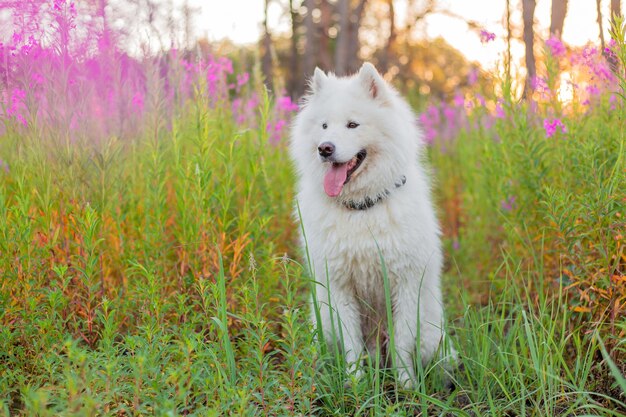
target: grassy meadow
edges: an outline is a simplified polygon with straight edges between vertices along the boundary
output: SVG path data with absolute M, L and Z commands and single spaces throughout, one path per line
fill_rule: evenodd
M 49 416 L 133 415 L 262 416 L 626 416 L 626 226 L 626 141 L 624 80 L 615 79 L 615 94 L 607 89 L 573 99 L 567 109 L 555 96 L 550 72 L 555 58 L 547 59 L 546 91 L 536 101 L 520 102 L 503 93 L 486 97 L 459 97 L 463 106 L 437 105 L 421 112 L 446 250 L 444 285 L 449 330 L 459 355 L 459 367 L 447 375 L 454 387 L 445 387 L 443 371 L 435 364 L 419 371 L 414 390 L 399 389 L 389 372 L 371 363 L 364 378 L 346 384 L 345 366 L 336 354 L 314 338 L 309 319 L 307 260 L 297 247 L 298 224 L 293 217 L 293 172 L 286 150 L 287 124 L 296 107 L 283 96 L 264 93 L 257 76 L 217 59 L 199 67 L 172 58 L 168 80 L 180 80 L 180 89 L 168 90 L 151 63 L 146 63 L 146 76 L 130 79 L 113 74 L 112 91 L 126 94 L 127 107 L 104 111 L 97 80 L 90 81 L 79 64 L 68 67 L 47 58 L 48 74 L 39 85 L 28 84 L 36 75 L 24 69 L 35 48 L 32 44 L 23 62 L 15 58 L 17 87 L 5 94 L 0 138 L 0 415 Z M 626 47 L 621 43 L 614 51 L 626 64 Z M 53 111 L 69 107 L 79 118 Z M 92 101 L 79 97 L 88 90 Z M 63 97 L 60 88 L 75 93 Z

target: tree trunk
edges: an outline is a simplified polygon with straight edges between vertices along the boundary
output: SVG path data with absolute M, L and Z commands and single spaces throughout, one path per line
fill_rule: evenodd
M 536 67 L 534 53 L 534 31 L 533 27 L 536 2 L 535 0 L 522 0 L 522 6 L 523 22 L 524 26 L 523 31 L 523 37 L 525 45 L 525 60 L 527 72 L 527 76 L 524 89 L 524 98 L 529 99 L 532 92 L 536 75 Z
M 561 39 L 563 31 L 564 21 L 566 16 L 568 4 L 568 0 L 552 0 L 550 35 L 552 37 L 556 37 L 559 39 Z
M 395 24 L 395 12 L 393 0 L 387 0 L 389 15 L 389 26 L 390 24 L 389 35 L 387 41 L 380 59 L 379 66 L 380 71 L 384 74 L 389 70 L 390 63 L 393 57 L 392 49 L 395 45 L 397 36 Z
M 617 17 L 621 16 L 621 7 L 620 0 L 611 0 L 610 8 L 611 14 L 610 18 L 611 26 L 611 33 L 615 29 L 617 24 L 616 19 Z M 614 74 L 620 76 L 620 63 L 614 54 L 606 53 L 604 48 L 603 53 L 605 57 L 609 63 L 610 67 Z
M 339 24 L 339 30 L 337 38 L 335 53 L 335 66 L 334 70 L 337 75 L 346 75 L 348 67 L 350 40 L 350 0 L 339 0 L 338 4 Z
M 291 41 L 290 48 L 289 71 L 290 72 L 288 86 L 288 93 L 290 97 L 295 99 L 299 94 L 298 90 L 300 75 L 298 71 L 298 58 L 297 43 L 298 29 L 297 12 L 294 7 L 294 0 L 289 0 L 289 10 L 291 22 Z
M 320 7 L 321 13 L 321 17 L 318 34 L 319 38 L 318 61 L 319 65 L 325 70 L 330 70 L 333 66 L 333 61 L 332 52 L 328 30 L 333 25 L 333 19 L 334 9 L 328 0 L 321 0 Z
M 604 29 L 602 25 L 602 0 L 596 0 L 596 9 L 598 12 L 598 29 L 600 32 L 600 46 L 603 52 L 604 50 Z
M 317 64 L 316 59 L 318 46 L 317 43 L 317 30 L 312 16 L 316 6 L 316 0 L 305 0 L 304 2 L 307 12 L 304 18 L 304 23 L 306 32 L 305 35 L 304 66 L 304 72 L 305 76 L 310 77 L 313 73 L 314 68 Z
M 349 33 L 348 57 L 347 72 L 352 73 L 356 72 L 360 66 L 360 61 L 359 54 L 360 48 L 359 31 L 367 0 L 360 0 L 358 4 L 350 18 Z
M 620 0 L 611 0 L 611 4 L 610 8 L 611 12 L 611 22 L 613 28 L 615 24 L 615 19 L 617 16 L 621 16 L 621 9 Z

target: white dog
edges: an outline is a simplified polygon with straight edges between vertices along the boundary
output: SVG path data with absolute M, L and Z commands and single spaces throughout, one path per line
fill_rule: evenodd
M 311 84 L 311 90 L 293 124 L 290 152 L 298 173 L 297 202 L 304 232 L 301 243 L 307 246 L 314 277 L 318 284 L 314 302 L 318 309 L 324 334 L 327 340 L 342 340 L 346 362 L 360 375 L 357 365 L 366 347 L 373 354 L 377 342 L 388 338 L 384 276 L 389 282 L 396 357 L 399 382 L 406 386 L 415 380 L 414 361 L 418 341 L 421 360 L 425 365 L 439 352 L 444 336 L 444 317 L 440 281 L 442 254 L 439 225 L 431 201 L 428 176 L 421 164 L 421 138 L 416 119 L 409 106 L 369 63 L 365 63 L 356 76 L 339 78 L 316 69 Z M 447 361 L 455 356 L 453 349 L 446 349 Z

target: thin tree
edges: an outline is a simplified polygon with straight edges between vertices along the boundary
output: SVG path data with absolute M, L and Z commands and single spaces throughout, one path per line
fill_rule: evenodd
M 616 22 L 617 18 L 621 16 L 621 7 L 620 0 L 611 0 L 610 8 L 611 14 L 610 19 L 611 25 L 611 29 L 616 28 Z M 618 74 L 619 68 L 619 62 L 614 54 L 606 53 L 604 48 L 603 51 L 605 57 L 608 61 L 611 69 L 615 74 Z
M 331 44 L 331 39 L 329 31 L 334 24 L 334 20 L 336 12 L 334 4 L 332 4 L 327 0 L 320 0 L 320 22 L 318 26 L 317 36 L 319 40 L 318 47 L 318 53 L 317 57 L 318 63 L 323 69 L 328 70 L 332 69 L 333 65 L 333 60 Z
M 360 48 L 359 31 L 367 0 L 359 0 L 355 7 L 352 9 L 350 0 L 339 0 L 337 6 L 339 30 L 335 52 L 335 72 L 339 75 L 345 75 L 354 71 L 358 68 L 359 64 L 358 52 Z
M 395 17 L 394 0 L 387 0 L 388 11 L 389 27 L 389 35 L 386 42 L 379 64 L 380 70 L 384 73 L 388 71 L 392 57 L 393 53 L 392 49 L 393 49 L 396 42 L 397 35 L 395 23 Z
M 348 66 L 347 70 L 351 73 L 356 71 L 360 67 L 359 56 L 360 45 L 359 34 L 363 16 L 367 2 L 367 0 L 359 0 L 353 12 L 350 17 L 349 34 L 349 42 L 348 49 L 349 53 Z
M 611 9 L 611 23 L 612 27 L 614 27 L 616 18 L 617 17 L 621 16 L 621 7 L 620 0 L 611 0 L 610 11 Z
M 306 13 L 304 17 L 305 35 L 304 66 L 304 72 L 306 76 L 311 76 L 317 63 L 316 60 L 318 46 L 317 43 L 317 32 L 313 17 L 313 13 L 317 6 L 316 0 L 304 0 L 304 4 L 306 8 Z
M 297 48 L 298 36 L 298 14 L 294 4 L 294 0 L 289 0 L 289 13 L 291 21 L 291 38 L 289 64 L 289 73 L 288 92 L 291 97 L 294 98 L 298 95 L 298 88 L 300 76 L 298 72 L 298 52 Z
M 522 11 L 524 28 L 523 29 L 523 37 L 525 45 L 525 61 L 527 72 L 527 76 L 524 88 L 524 98 L 529 99 L 533 89 L 536 76 L 536 66 L 534 54 L 534 30 L 533 26 L 534 22 L 534 15 L 536 4 L 536 0 L 522 0 Z
M 601 8 L 601 0 L 596 0 L 597 16 L 597 21 L 599 29 L 599 33 L 601 44 L 601 50 L 604 51 L 605 47 L 604 31 L 603 26 L 603 22 Z
M 551 37 L 555 37 L 561 39 L 563 31 L 564 23 L 567 11 L 568 4 L 568 0 L 552 0 L 551 14 L 550 35 Z
M 348 67 L 350 39 L 350 0 L 339 0 L 338 5 L 339 29 L 335 52 L 335 66 L 334 70 L 337 75 L 345 75 L 347 71 Z

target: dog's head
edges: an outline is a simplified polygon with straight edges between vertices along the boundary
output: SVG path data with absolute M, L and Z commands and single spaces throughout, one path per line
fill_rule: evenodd
M 402 175 L 408 164 L 416 164 L 419 134 L 414 116 L 408 105 L 380 75 L 372 64 L 365 63 L 356 75 L 349 77 L 336 77 L 317 68 L 311 81 L 309 95 L 305 98 L 303 108 L 296 118 L 292 127 L 291 152 L 302 181 L 308 181 L 309 186 L 318 187 L 331 198 L 348 199 L 375 194 L 388 187 Z

